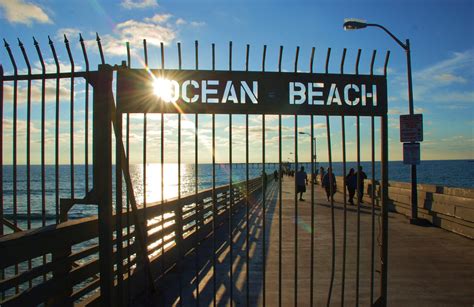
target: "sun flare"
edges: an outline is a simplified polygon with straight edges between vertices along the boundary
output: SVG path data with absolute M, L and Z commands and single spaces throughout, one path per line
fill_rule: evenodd
M 176 93 L 174 85 L 172 81 L 168 79 L 162 78 L 155 78 L 153 82 L 153 91 L 154 95 L 160 98 L 167 103 L 172 102 L 175 100 Z

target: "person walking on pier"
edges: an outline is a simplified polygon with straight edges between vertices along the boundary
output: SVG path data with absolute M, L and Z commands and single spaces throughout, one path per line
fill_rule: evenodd
M 359 166 L 358 171 L 359 172 L 355 173 L 355 177 L 358 178 L 358 198 L 361 204 L 362 203 L 363 203 L 364 185 L 364 180 L 368 178 L 367 177 L 366 173 L 362 170 L 362 166 Z
M 354 205 L 353 199 L 355 194 L 355 191 L 357 187 L 357 176 L 355 175 L 355 171 L 352 167 L 346 177 L 346 184 L 349 194 L 349 198 L 348 202 L 352 205 Z
M 296 180 L 297 190 L 297 194 L 300 193 L 299 199 L 300 201 L 304 201 L 304 199 L 302 197 L 303 193 L 306 192 L 306 186 L 308 183 L 307 174 L 304 170 L 304 168 L 302 165 L 301 168 L 296 174 Z
M 323 181 L 325 174 L 325 172 L 324 167 L 321 166 L 319 170 L 320 182 L 321 186 L 323 186 Z
M 336 179 L 332 171 L 331 167 L 328 167 L 327 173 L 325 174 L 323 179 L 322 181 L 322 185 L 325 189 L 328 202 L 332 196 L 336 193 L 337 186 L 336 183 Z

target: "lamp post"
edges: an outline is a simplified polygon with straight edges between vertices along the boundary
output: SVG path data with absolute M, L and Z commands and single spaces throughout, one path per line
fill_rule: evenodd
M 313 157 L 312 155 L 311 159 L 311 163 L 313 163 L 313 161 L 315 166 L 316 164 L 316 137 L 312 137 Z M 312 183 L 314 183 L 316 179 L 314 173 L 314 169 L 312 169 L 311 176 Z M 306 132 L 300 131 L 299 134 L 304 135 L 306 135 L 310 137 L 311 139 L 311 134 L 310 134 Z
M 313 160 L 316 164 L 317 159 L 316 158 L 316 137 L 312 137 L 313 142 L 312 143 L 313 149 L 313 153 L 314 153 L 312 157 L 312 162 Z M 299 134 L 306 135 L 310 137 L 312 136 L 309 133 L 300 131 Z
M 384 31 L 392 38 L 405 50 L 407 63 L 408 94 L 409 110 L 409 114 L 414 115 L 413 96 L 412 78 L 411 65 L 411 59 L 410 42 L 408 38 L 404 43 L 400 40 L 387 29 L 383 26 L 378 24 L 370 23 L 365 22 L 367 21 L 356 19 L 345 19 L 344 24 L 344 30 L 355 30 L 362 29 L 368 27 L 376 27 L 381 29 Z M 412 163 L 411 168 L 411 207 L 412 205 L 410 224 L 420 224 L 420 220 L 418 219 L 417 204 L 417 180 L 416 165 Z

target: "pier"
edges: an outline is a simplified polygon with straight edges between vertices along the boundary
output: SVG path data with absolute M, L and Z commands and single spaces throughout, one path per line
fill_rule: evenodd
M 388 306 L 459 306 L 471 304 L 474 284 L 474 242 L 470 239 L 434 226 L 419 227 L 411 225 L 407 217 L 397 213 L 390 213 L 389 287 Z M 281 302 L 283 306 L 293 306 L 295 292 L 294 273 L 295 255 L 298 255 L 298 303 L 305 307 L 310 305 L 311 250 L 311 202 L 308 189 L 305 201 L 298 203 L 298 252 L 294 251 L 294 190 L 293 177 L 284 177 L 282 195 L 282 267 Z M 262 207 L 254 207 L 251 211 L 250 257 L 251 276 L 249 288 L 250 306 L 261 306 L 263 302 L 263 272 L 266 271 L 266 287 L 265 304 L 276 307 L 279 303 L 279 224 L 280 218 L 278 204 L 277 184 L 271 183 L 267 197 L 266 232 L 268 240 L 265 247 L 267 258 L 262 260 L 263 243 L 262 236 Z M 331 305 L 340 305 L 342 301 L 343 247 L 343 235 L 344 211 L 347 215 L 345 285 L 344 304 L 354 305 L 356 294 L 357 234 L 357 207 L 349 205 L 344 209 L 343 193 L 336 193 L 334 207 L 336 229 L 335 236 L 335 271 Z M 324 190 L 317 184 L 314 191 L 315 240 L 314 245 L 314 280 L 313 293 L 315 306 L 325 306 L 328 301 L 328 289 L 331 277 L 331 254 L 332 244 L 331 221 L 331 205 L 326 199 Z M 366 198 L 360 209 L 360 305 L 367 306 L 370 298 L 371 222 L 371 198 Z M 233 274 L 235 281 L 233 292 L 233 304 L 238 305 L 246 303 L 245 232 L 245 215 L 235 216 L 237 226 L 234 230 L 234 249 Z M 219 248 L 217 252 L 218 263 L 216 272 L 217 286 L 216 300 L 218 305 L 230 305 L 229 242 L 227 229 L 220 229 L 218 236 Z M 212 279 L 212 269 L 209 264 L 212 257 L 212 244 L 210 239 L 202 242 L 200 251 L 201 263 L 200 305 L 209 305 L 213 302 Z M 183 281 L 187 282 L 183 291 L 183 305 L 195 305 L 194 262 L 190 260 L 183 264 Z M 165 286 L 166 305 L 171 305 L 179 301 L 176 287 Z M 167 276 L 165 283 L 177 285 L 176 272 Z M 154 297 L 142 298 L 140 302 L 146 306 L 158 298 Z M 376 267 L 375 279 L 380 276 Z M 379 207 L 375 211 L 378 220 Z M 374 257 L 379 257 L 376 249 Z

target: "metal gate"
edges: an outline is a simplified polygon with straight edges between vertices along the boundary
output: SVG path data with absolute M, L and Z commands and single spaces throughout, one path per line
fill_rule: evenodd
M 47 74 L 39 45 L 35 43 L 43 69 L 42 74 L 32 75 L 28 58 L 20 44 L 28 69 L 28 75 L 19 75 L 11 49 L 7 48 L 14 70 L 14 75 L 0 75 L 0 93 L 3 119 L 5 88 L 12 82 L 12 200 L 4 204 L 3 193 L 11 188 L 2 186 L 2 236 L 5 224 L 17 232 L 0 238 L 3 304 L 41 303 L 69 305 L 75 303 L 185 305 L 327 305 L 336 304 L 386 305 L 387 287 L 388 210 L 387 206 L 388 152 L 386 75 L 389 53 L 385 57 L 382 75 L 374 75 L 376 52 L 370 58 L 370 74 L 358 74 L 362 50 L 357 51 L 354 74 L 345 74 L 346 48 L 342 52 L 339 73 L 330 73 L 331 48 L 327 50 L 323 73 L 314 72 L 315 48 L 311 49 L 308 73 L 299 72 L 300 48 L 296 48 L 293 72 L 283 72 L 284 48 L 279 48 L 276 71 L 266 71 L 267 46 L 263 46 L 260 71 L 250 71 L 250 46 L 246 45 L 244 71 L 233 71 L 233 42 L 228 45 L 228 68 L 217 70 L 215 44 L 211 44 L 209 69 L 199 69 L 200 51 L 197 41 L 194 46 L 195 64 L 191 70 L 183 70 L 181 45 L 177 43 L 176 69 L 165 68 L 165 47 L 160 45 L 161 68 L 149 69 L 147 44 L 144 39 L 142 68 L 131 68 L 130 48 L 127 42 L 127 60 L 120 66 L 106 65 L 100 42 L 97 36 L 101 62 L 97 71 L 90 71 L 84 41 L 80 40 L 86 65 L 85 71 L 75 72 L 73 58 L 66 38 L 65 44 L 71 64 L 71 72 L 61 73 L 54 45 L 50 42 L 57 69 L 56 73 Z M 34 199 L 31 195 L 30 131 L 27 127 L 26 208 L 17 207 L 17 101 L 18 81 L 27 80 L 27 125 L 31 123 L 31 81 L 42 81 L 41 184 L 42 222 L 39 233 L 18 228 L 19 209 L 26 209 L 29 230 Z M 45 115 L 46 79 L 56 80 L 55 187 L 55 224 L 47 226 Z M 84 169 L 85 191 L 82 198 L 76 197 L 74 124 L 75 78 L 85 78 L 84 110 L 85 114 Z M 70 131 L 69 135 L 70 197 L 60 197 L 60 78 L 69 78 Z M 356 207 L 349 206 L 346 188 L 347 165 L 370 169 L 364 192 L 371 202 L 363 206 L 361 196 L 356 196 Z M 299 170 L 302 165 L 309 171 L 309 201 L 298 200 L 296 176 L 282 176 Z M 82 207 L 98 204 L 97 216 L 68 221 L 72 207 Z M 317 172 L 317 164 L 331 168 L 338 177 L 329 176 L 329 194 L 327 202 Z M 89 87 L 93 86 L 93 137 L 89 141 Z M 89 189 L 89 143 L 93 146 L 93 187 Z M 357 171 L 357 191 L 364 186 L 363 172 Z M 2 124 L 2 153 L 6 141 Z M 346 133 L 346 123 L 356 127 Z M 333 163 L 334 154 L 342 163 Z

